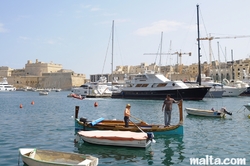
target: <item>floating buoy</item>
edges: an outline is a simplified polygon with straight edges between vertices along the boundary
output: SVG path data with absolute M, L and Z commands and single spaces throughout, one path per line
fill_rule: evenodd
M 94 107 L 97 107 L 98 105 L 98 103 L 96 101 L 94 104 Z
M 250 118 L 250 113 L 248 116 L 249 120 Z
M 34 105 L 34 101 L 33 102 L 32 100 L 31 105 Z
M 21 103 L 19 107 L 22 108 L 23 108 L 23 105 Z

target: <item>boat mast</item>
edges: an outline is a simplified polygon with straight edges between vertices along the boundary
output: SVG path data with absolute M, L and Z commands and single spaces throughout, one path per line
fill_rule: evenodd
M 201 84 L 201 72 L 200 59 L 200 55 L 201 57 L 200 52 L 200 39 L 199 24 L 199 6 L 197 3 L 197 25 L 198 39 L 197 38 L 198 42 L 198 74 L 197 81 L 199 84 L 200 86 Z
M 234 65 L 233 54 L 233 50 L 231 50 L 231 54 L 232 62 L 232 80 L 236 79 L 234 77 Z
M 161 42 L 160 47 L 160 63 L 159 61 L 160 72 L 161 74 L 161 62 L 162 50 L 162 46 L 163 36 L 163 32 L 161 32 L 161 40 L 160 44 Z
M 114 42 L 114 21 L 113 19 L 112 26 L 112 51 L 111 55 L 112 53 L 111 67 L 111 82 L 113 82 L 113 56 Z

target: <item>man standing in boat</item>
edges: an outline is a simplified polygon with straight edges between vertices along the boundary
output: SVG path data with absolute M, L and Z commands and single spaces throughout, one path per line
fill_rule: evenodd
M 165 99 L 162 107 L 162 111 L 163 111 L 165 107 L 164 116 L 165 126 L 169 126 L 170 124 L 171 119 L 172 105 L 174 103 L 178 103 L 178 101 L 175 101 L 172 97 L 171 99 L 171 95 L 169 93 L 166 97 L 166 99 Z
M 127 103 L 126 108 L 124 111 L 124 115 L 125 127 L 129 127 L 129 123 L 130 111 L 131 106 L 132 105 L 128 104 Z

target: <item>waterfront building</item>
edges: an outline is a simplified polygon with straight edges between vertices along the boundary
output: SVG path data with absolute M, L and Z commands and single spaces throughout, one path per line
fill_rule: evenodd
M 65 90 L 69 90 L 73 87 L 75 86 L 79 86 L 85 83 L 86 76 L 83 74 L 74 73 L 74 71 L 70 70 L 62 69 L 62 65 L 60 64 L 49 63 L 39 62 L 37 59 L 35 63 L 32 63 L 29 59 L 26 65 L 25 63 L 25 68 L 23 69 L 13 69 L 6 67 L 0 67 L 0 76 L 3 77 L 7 77 L 9 83 L 13 85 L 18 88 L 32 87 L 33 88 L 59 88 Z

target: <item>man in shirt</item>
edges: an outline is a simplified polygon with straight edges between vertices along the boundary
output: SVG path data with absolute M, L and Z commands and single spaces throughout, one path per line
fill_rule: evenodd
M 169 126 L 170 124 L 171 119 L 172 105 L 174 103 L 178 103 L 178 101 L 175 101 L 172 97 L 171 99 L 171 95 L 169 93 L 164 101 L 163 105 L 162 106 L 162 111 L 163 111 L 165 107 L 164 116 L 165 126 Z

